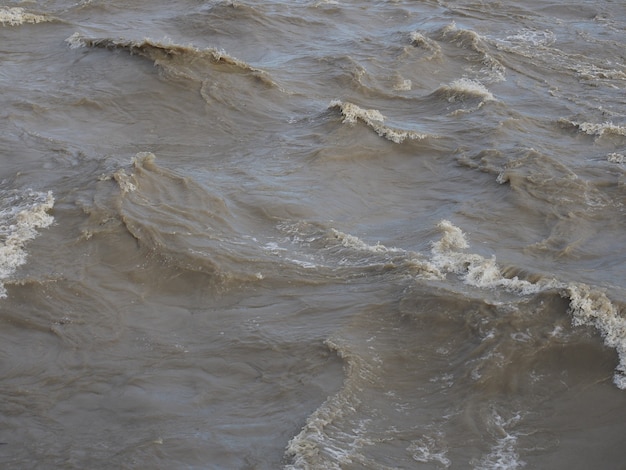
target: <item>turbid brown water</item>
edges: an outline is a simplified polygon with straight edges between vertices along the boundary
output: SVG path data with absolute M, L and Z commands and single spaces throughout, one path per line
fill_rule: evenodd
M 0 5 L 0 402 L 0 463 L 4 468 L 122 469 L 620 469 L 626 456 L 626 262 L 624 205 L 626 173 L 626 6 L 620 2 L 336 1 L 37 1 Z

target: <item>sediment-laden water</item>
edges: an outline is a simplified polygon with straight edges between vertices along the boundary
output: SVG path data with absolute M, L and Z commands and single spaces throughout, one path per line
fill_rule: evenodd
M 0 462 L 5 468 L 122 469 L 619 469 L 626 458 L 626 5 L 608 0 L 575 2 L 378 1 L 37 1 L 0 3 Z

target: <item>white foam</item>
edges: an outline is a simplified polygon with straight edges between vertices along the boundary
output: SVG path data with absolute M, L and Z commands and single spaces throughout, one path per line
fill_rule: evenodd
M 436 437 L 426 435 L 420 439 L 413 441 L 407 449 L 407 451 L 411 453 L 413 460 L 422 463 L 436 462 L 440 464 L 445 468 L 450 468 L 452 461 L 446 456 L 448 449 L 441 445 L 442 435 L 436 435 Z
M 74 32 L 71 36 L 65 39 L 65 42 L 73 49 L 79 48 L 86 47 L 86 43 L 82 36 L 77 32 Z
M 448 221 L 444 220 L 438 224 L 438 228 L 443 232 L 443 237 L 438 241 L 431 244 L 431 262 L 435 268 L 444 273 L 454 273 L 468 285 L 481 288 L 503 288 L 508 291 L 524 295 L 533 294 L 551 288 L 561 286 L 556 280 L 541 280 L 535 283 L 517 278 L 505 278 L 496 262 L 495 255 L 488 259 L 480 255 L 461 251 L 469 247 L 465 234 L 457 227 Z
M 410 91 L 412 88 L 412 81 L 409 79 L 405 79 L 401 77 L 397 76 L 393 88 L 396 91 Z
M 50 226 L 54 220 L 52 216 L 47 213 L 54 206 L 54 198 L 51 192 L 45 193 L 28 190 L 24 192 L 0 192 L 0 298 L 5 298 L 7 294 L 3 282 L 12 276 L 18 267 L 26 263 L 27 255 L 24 244 L 33 239 L 38 235 L 37 229 L 44 228 Z
M 626 160 L 626 158 L 624 154 L 616 153 L 610 153 L 607 157 L 607 161 L 611 162 L 612 163 L 624 163 Z
M 506 41 L 516 43 L 529 44 L 533 46 L 548 46 L 552 44 L 556 41 L 556 37 L 554 33 L 548 30 L 539 31 L 537 30 L 523 29 L 514 34 L 506 37 Z
M 374 253 L 403 253 L 404 250 L 396 248 L 389 248 L 383 245 L 378 242 L 374 245 L 369 245 L 359 238 L 355 236 L 347 234 L 337 230 L 333 229 L 332 230 L 333 235 L 341 242 L 344 247 L 350 248 L 362 251 L 368 251 Z
M 425 51 L 431 53 L 427 58 L 429 59 L 440 58 L 442 54 L 441 48 L 436 42 L 419 32 L 415 31 L 410 34 L 411 44 L 415 47 L 419 48 Z
M 34 24 L 51 21 L 53 20 L 45 15 L 41 15 L 30 13 L 20 7 L 0 7 L 0 23 L 4 26 L 18 26 L 27 23 Z
M 494 409 L 489 423 L 494 434 L 501 436 L 491 448 L 489 453 L 477 462 L 473 462 L 475 470 L 515 470 L 526 466 L 526 462 L 520 459 L 517 449 L 518 440 L 516 435 L 507 429 L 516 424 L 522 419 L 518 413 L 508 420 L 503 419 Z
M 582 132 L 594 136 L 601 137 L 605 135 L 613 135 L 626 136 L 626 126 L 617 125 L 609 121 L 602 123 L 579 122 L 571 121 L 571 124 L 576 127 Z
M 421 140 L 429 136 L 413 131 L 408 131 L 396 129 L 384 125 L 385 116 L 376 109 L 364 109 L 350 102 L 343 102 L 339 100 L 334 100 L 329 104 L 329 108 L 338 108 L 344 117 L 343 123 L 355 124 L 359 119 L 375 131 L 378 135 L 387 139 L 395 143 L 401 143 L 408 139 Z
M 515 470 L 526 466 L 526 462 L 521 460 L 517 451 L 517 437 L 507 434 L 501 438 L 497 442 L 491 449 L 490 453 L 481 459 L 474 467 L 477 470 Z

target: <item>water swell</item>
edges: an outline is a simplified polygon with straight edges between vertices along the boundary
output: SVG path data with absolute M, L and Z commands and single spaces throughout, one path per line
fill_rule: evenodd
M 251 265 L 243 265 L 237 262 L 246 249 L 236 228 L 231 225 L 232 215 L 225 201 L 217 195 L 212 194 L 189 178 L 157 165 L 155 155 L 149 152 L 140 152 L 132 160 L 130 171 L 122 167 L 106 178 L 115 181 L 119 189 L 119 195 L 108 204 L 113 216 L 118 218 L 129 233 L 144 247 L 169 263 L 189 271 L 207 274 L 219 282 L 224 282 L 232 277 L 251 280 L 259 279 L 260 274 L 250 271 Z
M 65 40 L 72 48 L 83 47 L 126 50 L 132 55 L 139 55 L 154 60 L 157 64 L 161 60 L 170 58 L 185 57 L 189 59 L 195 58 L 206 59 L 211 62 L 222 63 L 232 65 L 244 71 L 260 71 L 246 63 L 230 56 L 223 51 L 211 48 L 205 49 L 199 49 L 191 45 L 182 45 L 171 43 L 155 41 L 147 38 L 139 41 L 134 40 L 103 38 L 90 38 L 82 36 L 77 32 Z

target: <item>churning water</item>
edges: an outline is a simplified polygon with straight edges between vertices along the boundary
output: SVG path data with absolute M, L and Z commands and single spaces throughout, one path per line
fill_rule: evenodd
M 125 469 L 623 469 L 626 442 L 626 4 L 611 0 L 567 2 L 544 0 L 500 2 L 430 0 L 106 1 L 35 0 L 0 4 L 0 462 L 5 468 Z

